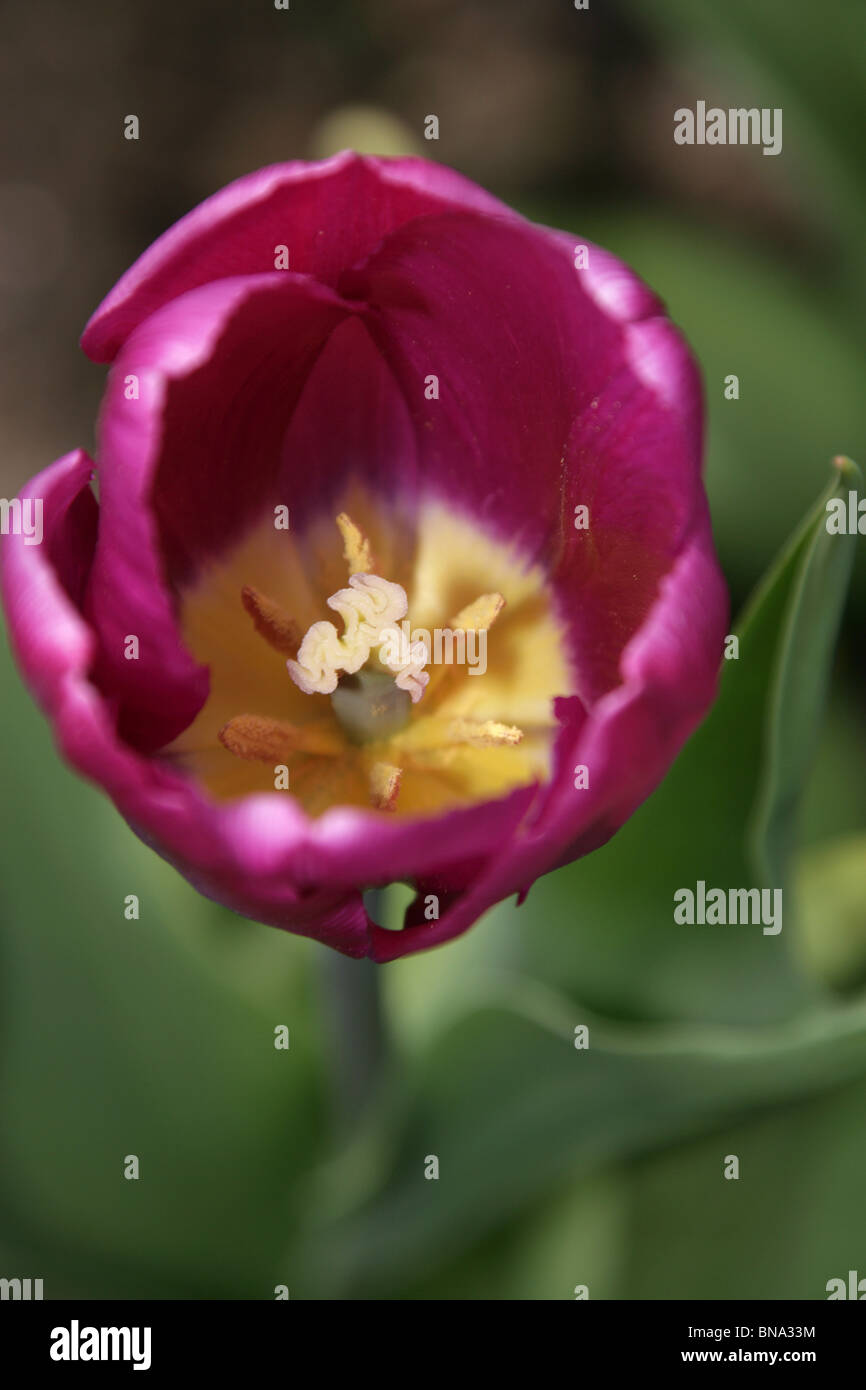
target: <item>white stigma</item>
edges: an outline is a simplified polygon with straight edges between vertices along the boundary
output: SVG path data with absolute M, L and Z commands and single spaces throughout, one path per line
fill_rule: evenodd
M 330 694 L 336 689 L 340 673 L 353 674 L 359 671 L 369 659 L 372 649 L 382 641 L 384 631 L 391 628 L 407 614 L 408 602 L 405 590 L 398 584 L 370 573 L 356 573 L 349 578 L 349 588 L 341 589 L 327 599 L 328 606 L 342 617 L 345 629 L 341 637 L 332 622 L 318 621 L 309 628 L 300 645 L 296 660 L 288 659 L 287 668 L 292 679 L 303 692 Z M 413 702 L 419 699 L 429 678 L 421 669 L 429 657 L 423 643 L 414 643 L 408 654 L 409 660 L 395 665 L 387 661 L 388 669 L 396 671 L 396 685 L 409 692 Z

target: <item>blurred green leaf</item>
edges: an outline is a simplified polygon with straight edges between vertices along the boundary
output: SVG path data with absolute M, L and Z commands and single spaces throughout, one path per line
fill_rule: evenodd
M 767 735 L 762 782 L 755 811 L 753 851 L 766 883 L 783 885 L 794 834 L 794 822 L 802 789 L 814 755 L 838 631 L 859 534 L 829 534 L 827 527 L 829 503 L 838 498 L 847 510 L 848 496 L 862 484 L 860 470 L 848 459 L 838 459 L 836 474 L 783 560 L 780 570 L 793 563 L 796 572 L 783 628 L 769 700 Z
M 592 1300 L 618 1297 L 626 1267 L 629 1230 L 629 1189 L 621 1167 L 612 1167 L 554 1188 L 530 1206 L 525 1215 L 515 1215 L 472 1248 L 462 1252 L 454 1259 L 429 1269 L 421 1267 L 403 1287 L 404 1298 L 431 1300 L 479 1299 L 492 1300 L 574 1300 L 576 1285 L 585 1285 Z
M 276 932 L 232 919 L 239 942 L 266 938 L 295 959 L 279 1005 L 263 990 L 260 1002 L 199 956 L 183 935 L 212 940 L 216 958 L 226 962 L 219 927 L 209 927 L 212 908 L 132 836 L 108 802 L 64 768 L 50 744 L 47 728 L 8 668 L 2 652 L 6 724 L 17 732 L 0 746 L 5 805 L 0 857 L 7 916 L 0 946 L 3 959 L 3 1043 L 0 1211 L 7 1240 L 21 1250 L 43 1252 L 36 1273 L 46 1279 L 46 1296 L 78 1293 L 93 1297 L 273 1297 L 285 1241 L 313 1165 L 326 1147 L 317 1030 L 298 946 Z M 140 897 L 140 921 L 124 919 L 124 897 L 132 892 Z M 274 1049 L 274 1026 L 290 1026 L 290 1050 Z M 124 1179 L 124 1157 L 139 1156 L 140 1179 Z M 230 948 L 236 964 L 244 947 Z
M 789 178 L 792 191 L 805 185 L 812 200 L 821 203 L 828 232 L 832 229 L 847 254 L 839 267 L 861 302 L 866 285 L 861 248 L 866 227 L 866 208 L 862 156 L 863 93 L 866 82 L 866 7 L 851 0 L 825 0 L 819 7 L 806 0 L 761 0 L 728 0 L 723 7 L 711 0 L 660 0 L 651 6 L 628 0 L 641 26 L 650 26 L 664 41 L 666 53 L 679 56 L 694 82 L 693 95 L 684 94 L 686 105 L 715 91 L 722 105 L 726 104 L 725 88 L 719 89 L 720 72 L 728 74 L 730 104 L 784 109 L 784 142 L 782 156 L 761 162 L 779 167 L 763 176 L 780 179 L 787 173 L 784 162 L 794 166 Z
M 433 1277 L 555 1185 L 690 1138 L 766 1104 L 778 1104 L 857 1077 L 866 1065 L 866 1003 L 815 1014 L 794 1024 L 751 1029 L 613 1025 L 526 980 L 488 980 L 489 1000 L 447 1028 L 412 1070 L 416 1096 L 390 1183 L 358 1212 L 322 1227 L 312 1215 L 306 1240 L 295 1246 L 298 1297 L 376 1298 Z M 587 1023 L 591 1045 L 584 1051 L 573 1047 L 573 1028 Z M 426 1180 L 423 1169 L 429 1154 L 439 1158 L 439 1180 Z
M 863 1275 L 866 1226 L 862 1189 L 866 1152 L 866 1130 L 862 1124 L 866 1085 L 864 1081 L 743 1122 L 679 1147 L 654 1154 L 633 1165 L 627 1190 L 632 1222 L 628 1233 L 629 1267 L 616 1295 L 623 1299 L 826 1300 L 826 1282 L 857 1268 Z M 729 1153 L 739 1157 L 740 1178 L 723 1178 L 724 1159 Z
M 866 984 L 866 834 L 860 833 L 812 847 L 802 854 L 797 865 L 798 912 L 795 943 L 806 969 L 831 987 L 842 992 L 862 989 Z
M 866 779 L 862 775 L 862 768 L 866 766 L 866 714 L 854 680 L 844 681 L 847 652 L 843 649 L 837 662 L 834 682 L 829 693 L 827 709 L 816 752 L 815 765 L 805 788 L 800 818 L 800 838 L 803 846 L 819 844 L 857 831 L 866 824 Z

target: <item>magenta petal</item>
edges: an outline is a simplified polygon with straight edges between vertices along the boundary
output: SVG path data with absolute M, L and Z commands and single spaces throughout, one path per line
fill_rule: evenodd
M 156 750 L 190 724 L 208 694 L 207 675 L 184 648 L 175 618 L 173 591 L 206 556 L 218 553 L 259 517 L 276 489 L 284 434 L 309 371 L 332 329 L 351 311 L 333 292 L 302 276 L 276 274 L 219 281 L 183 296 L 146 321 L 128 340 L 111 373 L 100 422 L 99 478 L 102 525 L 87 596 L 86 611 L 101 640 L 98 680 L 121 704 L 121 732 L 143 750 Z M 139 660 L 125 658 L 127 637 L 139 637 Z M 132 381 L 137 381 L 138 398 L 128 399 Z
M 511 839 L 507 855 L 493 856 L 471 886 L 457 895 L 439 921 L 412 925 L 399 934 L 373 927 L 373 957 L 384 962 L 439 944 L 463 933 L 488 909 L 513 893 L 522 893 L 537 877 L 604 844 L 654 789 L 704 715 L 715 694 L 728 618 L 728 596 L 716 562 L 707 515 L 701 514 L 693 534 L 663 585 L 646 623 L 626 649 L 622 663 L 623 684 L 600 700 L 571 735 L 564 733 L 557 748 L 557 769 L 533 812 Z M 575 790 L 573 771 L 579 765 L 589 768 L 589 788 Z
M 582 288 L 606 317 L 616 322 L 624 324 L 654 316 L 663 311 L 663 306 L 658 297 L 631 269 L 610 252 L 576 235 L 529 224 L 534 234 L 546 238 L 556 246 L 560 258 L 570 266 L 574 267 L 576 251 L 586 250 L 586 264 L 578 272 Z
M 268 167 L 237 180 L 195 208 L 158 239 L 121 278 L 91 318 L 82 337 L 82 348 L 96 361 L 111 361 L 130 332 L 155 310 L 193 288 L 224 277 L 274 272 L 276 246 L 288 246 L 290 269 L 334 285 L 341 271 L 367 254 L 391 231 L 416 217 L 453 205 L 506 213 L 501 204 L 455 172 L 418 158 L 384 159 L 365 157 L 346 151 L 320 163 L 292 162 Z
M 608 256 L 591 284 L 564 254 L 561 240 L 524 222 L 454 213 L 420 218 L 392 235 L 366 264 L 344 275 L 339 288 L 368 302 L 364 318 L 405 394 L 417 438 L 418 472 L 423 484 L 549 569 L 567 617 L 580 696 L 593 700 L 618 681 L 621 650 L 649 611 L 662 577 L 675 559 L 703 498 L 700 470 L 701 391 L 697 374 L 674 328 L 658 316 L 636 323 L 609 316 L 598 304 L 617 290 L 617 314 L 628 308 L 655 313 L 658 303 L 629 272 L 617 277 Z M 583 504 L 591 510 L 591 530 L 575 531 L 575 508 Z M 423 385 L 429 373 L 438 375 L 440 399 L 426 400 Z
M 42 502 L 44 535 L 41 546 L 27 545 L 24 536 L 12 534 L 4 538 L 2 549 L 2 589 L 11 645 L 21 671 L 48 716 L 53 714 L 59 685 L 70 667 L 86 670 L 95 649 L 95 641 L 75 613 L 92 556 L 95 536 L 96 500 L 89 486 L 95 466 L 83 450 L 74 450 L 31 479 L 19 495 Z
M 337 326 L 312 367 L 282 443 L 278 488 L 281 496 L 294 499 L 293 523 L 302 533 L 306 523 L 320 514 L 333 516 L 340 496 L 350 479 L 357 479 L 386 506 L 390 500 L 415 495 L 418 481 L 417 444 L 411 416 L 401 389 L 361 319 L 353 316 Z
M 352 956 L 368 953 L 368 920 L 357 888 L 346 891 L 332 885 L 300 890 L 295 875 L 285 874 L 286 850 L 302 841 L 306 820 L 283 798 L 251 798 L 234 805 L 215 807 L 189 783 L 124 746 L 115 733 L 111 711 L 87 675 L 96 649 L 96 638 L 84 621 L 69 591 L 91 554 L 94 497 L 89 487 L 93 464 L 82 450 L 58 460 L 29 483 L 21 496 L 43 499 L 44 542 L 39 546 L 27 546 L 22 536 L 10 535 L 2 545 L 0 575 L 12 646 L 24 677 L 52 722 L 61 752 L 79 772 L 106 790 L 140 837 L 175 865 L 200 891 L 243 913 L 317 938 Z

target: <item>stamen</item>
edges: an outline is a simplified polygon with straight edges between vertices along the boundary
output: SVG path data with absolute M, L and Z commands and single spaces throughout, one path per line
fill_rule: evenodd
M 518 726 L 506 724 L 495 720 L 477 721 L 466 719 L 456 719 L 450 723 L 449 730 L 452 744 L 464 744 L 477 747 L 515 746 L 521 742 L 524 736 L 522 730 Z
M 403 770 L 397 766 L 381 762 L 377 762 L 371 767 L 369 781 L 371 801 L 375 808 L 384 811 L 391 811 L 395 809 L 399 793 Z
M 507 603 L 504 596 L 497 592 L 482 594 L 451 619 L 450 625 L 453 629 L 469 631 L 480 631 L 489 629 Z
M 348 564 L 350 575 L 371 572 L 374 568 L 370 541 L 345 512 L 337 516 L 336 522 L 344 542 L 344 557 Z
M 462 609 L 451 620 L 449 626 L 456 631 L 488 631 L 506 605 L 506 600 L 500 592 L 484 593 Z M 466 670 L 453 662 L 439 665 L 434 670 L 427 701 L 428 706 L 439 705 Z
M 460 746 L 467 746 L 479 748 L 517 746 L 525 736 L 521 728 L 492 720 L 483 721 L 466 718 L 447 719 L 440 717 L 431 717 L 419 721 L 410 727 L 405 733 L 394 738 L 393 745 L 413 753 L 433 752 Z
M 299 625 L 276 602 L 251 586 L 244 586 L 241 591 L 241 599 L 244 608 L 253 620 L 256 630 L 275 650 L 296 657 L 301 640 Z
M 327 724 L 318 722 L 299 726 L 254 715 L 241 715 L 230 720 L 219 732 L 218 737 L 223 746 L 234 755 L 246 760 L 278 761 L 294 753 L 304 753 L 330 757 L 341 756 L 344 752 L 344 745 L 339 733 Z

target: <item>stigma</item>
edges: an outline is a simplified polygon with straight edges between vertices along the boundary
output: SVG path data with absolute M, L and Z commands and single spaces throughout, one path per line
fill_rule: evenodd
M 343 624 L 342 635 L 332 622 L 323 620 L 312 624 L 299 644 L 296 657 L 289 657 L 287 668 L 292 680 L 305 694 L 333 694 L 342 675 L 354 676 L 372 661 L 374 669 L 385 669 L 393 675 L 396 687 L 409 695 L 413 704 L 420 700 L 430 677 L 424 669 L 430 658 L 424 642 L 414 642 L 404 651 L 395 640 L 396 626 L 408 613 L 407 594 L 401 585 L 363 569 L 350 575 L 347 588 L 341 588 L 326 600 L 327 606 L 337 613 Z M 369 541 L 344 512 L 336 520 L 344 542 L 344 556 L 350 566 L 371 566 L 372 556 Z

